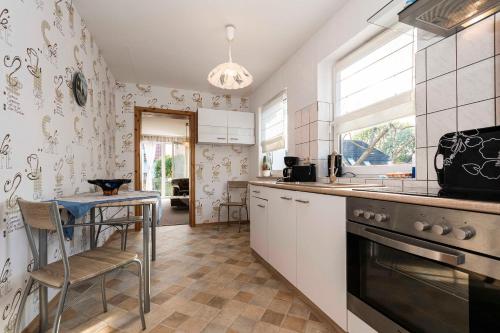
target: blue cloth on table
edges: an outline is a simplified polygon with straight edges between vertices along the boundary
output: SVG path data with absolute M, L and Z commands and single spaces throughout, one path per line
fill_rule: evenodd
M 64 207 L 68 212 L 68 221 L 64 224 L 69 225 L 74 225 L 76 220 L 84 216 L 93 208 L 97 205 L 103 203 L 111 203 L 124 201 L 145 199 L 150 198 L 155 198 L 150 194 L 146 195 L 140 195 L 132 197 L 123 198 L 112 200 L 114 198 L 107 198 L 107 200 L 99 200 L 88 202 L 84 202 L 61 200 L 57 199 L 53 200 L 59 205 Z M 63 233 L 67 239 L 72 240 L 74 233 L 74 228 L 70 227 L 63 229 Z M 157 210 L 159 219 L 161 219 L 160 215 L 161 211 L 158 204 Z M 157 196 L 158 200 L 161 197 Z

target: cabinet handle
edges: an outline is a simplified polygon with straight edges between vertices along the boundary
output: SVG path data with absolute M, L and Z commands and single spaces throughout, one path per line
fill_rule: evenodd
M 251 192 L 258 194 L 260 193 L 260 191 L 254 190 Z
M 261 208 L 265 208 L 265 206 L 260 204 L 257 204 L 257 206 Z
M 216 139 L 221 140 L 226 140 L 226 138 L 224 137 L 219 137 Z
M 236 138 L 230 138 L 230 140 L 238 141 L 240 139 Z
M 295 201 L 300 203 L 307 204 L 309 203 L 309 201 L 296 199 Z
M 283 197 L 279 197 L 284 200 L 289 200 L 289 201 L 293 199 L 291 197 L 287 197 L 281 196 Z

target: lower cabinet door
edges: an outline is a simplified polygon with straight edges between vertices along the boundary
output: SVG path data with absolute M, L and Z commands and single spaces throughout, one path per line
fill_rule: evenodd
M 346 201 L 343 197 L 297 192 L 295 199 L 296 205 L 297 227 L 297 287 L 343 329 L 347 330 L 346 256 Z
M 287 279 L 291 284 L 296 285 L 297 279 L 297 237 L 295 204 L 294 197 L 296 192 L 277 189 L 273 189 L 270 193 L 269 197 L 268 220 L 269 244 L 268 250 L 269 256 L 269 263 Z
M 261 257 L 268 261 L 268 243 L 267 220 L 268 201 L 251 195 L 250 200 L 250 242 L 251 248 L 257 252 Z

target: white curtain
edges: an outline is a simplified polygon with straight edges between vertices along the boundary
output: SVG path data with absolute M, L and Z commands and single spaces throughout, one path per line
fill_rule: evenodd
M 262 152 L 266 153 L 285 148 L 286 136 L 286 108 L 287 110 L 286 92 L 283 91 L 270 101 L 263 106 L 261 113 L 261 142 Z
M 156 148 L 156 143 L 154 142 L 149 141 L 145 141 L 141 144 L 143 144 L 144 153 L 146 158 L 146 169 L 147 173 L 146 180 L 146 190 L 150 191 L 153 190 L 153 176 L 154 160 Z

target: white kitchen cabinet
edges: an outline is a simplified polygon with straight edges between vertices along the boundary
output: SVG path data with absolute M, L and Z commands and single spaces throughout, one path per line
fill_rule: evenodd
M 255 140 L 254 129 L 229 127 L 228 130 L 228 143 L 233 144 L 246 144 L 248 145 L 255 144 Z
M 228 127 L 233 128 L 244 128 L 251 129 L 255 128 L 254 117 L 254 113 L 252 112 L 233 112 L 229 111 L 228 113 L 227 111 L 228 121 Z
M 224 144 L 228 142 L 228 135 L 227 128 L 225 127 L 203 126 L 199 125 L 198 128 L 198 143 L 219 143 Z
M 208 109 L 204 108 L 198 108 L 198 143 L 236 144 L 249 145 L 255 144 L 255 135 L 254 130 L 255 126 L 254 113 L 248 112 L 244 112 Z
M 342 197 L 299 192 L 295 195 L 297 224 L 297 287 L 343 329 L 347 329 L 346 253 L 346 199 Z
M 200 126 L 223 127 L 228 128 L 228 111 L 202 108 L 198 108 L 198 125 Z
M 277 189 L 270 191 L 269 199 L 268 220 L 268 228 L 269 240 L 268 249 L 269 263 L 291 283 L 296 286 L 297 280 L 297 246 L 296 211 L 296 203 L 294 199 L 297 192 Z
M 257 252 L 261 257 L 268 261 L 268 234 L 267 230 L 268 218 L 268 201 L 264 199 L 256 197 L 251 195 L 250 200 L 250 217 L 251 215 L 250 228 L 251 232 L 250 235 L 250 244 L 251 248 Z

